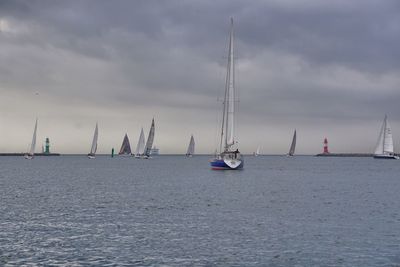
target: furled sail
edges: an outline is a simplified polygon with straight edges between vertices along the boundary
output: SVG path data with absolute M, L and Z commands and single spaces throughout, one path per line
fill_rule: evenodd
M 119 150 L 119 155 L 130 155 L 131 153 L 131 148 L 128 136 L 126 135 L 128 134 L 125 134 L 121 147 L 120 152 Z

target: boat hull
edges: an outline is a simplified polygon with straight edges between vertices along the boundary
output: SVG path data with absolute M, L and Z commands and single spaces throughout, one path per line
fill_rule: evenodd
M 396 160 L 400 159 L 400 157 L 396 155 L 374 155 L 373 157 L 376 159 L 396 159 Z
M 95 159 L 95 155 L 88 155 L 88 158 L 91 159 Z
M 33 159 L 33 156 L 28 154 L 25 154 L 24 157 L 25 159 L 29 159 L 29 160 Z
M 243 158 L 241 159 L 229 160 L 225 159 L 219 159 L 217 158 L 210 161 L 211 169 L 216 170 L 239 170 L 243 168 L 244 162 Z

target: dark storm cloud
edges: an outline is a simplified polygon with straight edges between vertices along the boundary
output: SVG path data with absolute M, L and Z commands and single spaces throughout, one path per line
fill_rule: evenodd
M 116 112 L 135 107 L 148 107 L 155 113 L 193 110 L 197 116 L 188 125 L 212 115 L 215 110 L 217 97 L 223 93 L 229 18 L 234 16 L 237 54 L 237 85 L 240 97 L 240 119 L 256 124 L 266 120 L 269 124 L 285 122 L 306 125 L 313 120 L 321 124 L 343 124 L 381 120 L 384 113 L 388 113 L 396 125 L 400 120 L 400 114 L 396 107 L 399 100 L 400 34 L 400 3 L 394 0 L 380 1 L 323 1 L 309 0 L 291 1 L 285 0 L 259 1 L 38 1 L 4 1 L 0 2 L 0 49 L 0 90 L 5 94 L 11 90 L 23 93 L 38 91 L 60 105 L 71 105 L 77 108 L 84 103 L 107 114 L 111 108 Z M 177 126 L 182 121 L 171 114 L 170 123 Z

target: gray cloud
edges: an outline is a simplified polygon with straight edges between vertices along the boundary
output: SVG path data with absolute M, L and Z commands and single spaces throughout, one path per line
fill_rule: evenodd
M 147 127 L 154 115 L 159 126 L 156 142 L 164 152 L 183 152 L 191 133 L 198 137 L 199 151 L 205 153 L 214 151 L 217 115 L 224 84 L 226 54 L 230 15 L 234 17 L 237 54 L 237 84 L 240 98 L 238 118 L 238 132 L 242 150 L 249 153 L 261 144 L 265 153 L 285 153 L 289 142 L 283 135 L 290 136 L 293 128 L 299 128 L 299 153 L 317 153 L 324 135 L 336 140 L 337 150 L 355 150 L 366 152 L 374 146 L 381 119 L 387 113 L 392 122 L 395 135 L 400 132 L 400 115 L 397 107 L 400 99 L 399 86 L 399 68 L 400 4 L 394 0 L 383 1 L 365 0 L 361 6 L 359 1 L 227 1 L 39 1 L 0 1 L 0 82 L 2 123 L 21 135 L 5 134 L 12 142 L 0 144 L 0 149 L 10 151 L 24 149 L 29 140 L 34 117 L 39 115 L 43 133 L 53 136 L 60 152 L 86 152 L 95 120 L 101 122 L 101 152 L 108 152 L 112 146 L 117 147 L 125 132 L 129 132 L 134 145 L 141 126 Z

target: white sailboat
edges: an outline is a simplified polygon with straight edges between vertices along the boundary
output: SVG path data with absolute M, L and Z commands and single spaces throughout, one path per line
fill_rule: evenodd
M 147 158 L 145 159 L 151 158 L 151 152 L 153 144 L 155 131 L 155 124 L 154 119 L 153 117 L 148 137 L 142 158 Z
M 140 135 L 136 149 L 135 154 L 135 158 L 141 158 L 139 157 L 143 156 L 145 149 L 145 138 L 143 129 L 142 127 Z
M 257 148 L 256 152 L 252 153 L 255 155 L 253 156 L 257 156 L 256 157 L 260 155 L 260 147 L 257 147 Z
M 192 157 L 194 155 L 195 149 L 195 143 L 193 135 L 191 135 L 190 141 L 188 147 L 186 155 L 188 157 Z
M 385 159 L 399 159 L 399 156 L 395 155 L 394 151 L 394 147 L 392 133 L 391 128 L 388 121 L 387 116 L 385 115 L 383 124 L 380 133 L 376 147 L 374 154 L 374 158 Z
M 296 145 L 296 131 L 295 129 L 291 145 L 288 153 L 287 156 L 294 156 Z
M 92 142 L 92 144 L 90 152 L 88 155 L 89 160 L 90 159 L 94 159 L 95 157 L 95 156 L 97 149 L 98 133 L 98 124 L 96 123 L 94 134 Z
M 38 120 L 36 119 L 33 135 L 31 144 L 29 152 L 24 155 L 24 158 L 27 159 L 33 159 L 34 155 L 35 148 L 36 144 L 37 126 Z
M 237 143 L 235 139 L 235 104 L 236 100 L 235 95 L 235 85 L 234 50 L 234 41 L 233 20 L 231 17 L 231 25 L 229 42 L 229 46 L 227 70 L 223 108 L 220 145 L 220 154 L 210 162 L 212 169 L 217 170 L 224 170 L 228 169 L 233 170 L 243 168 L 244 161 L 237 147 Z

